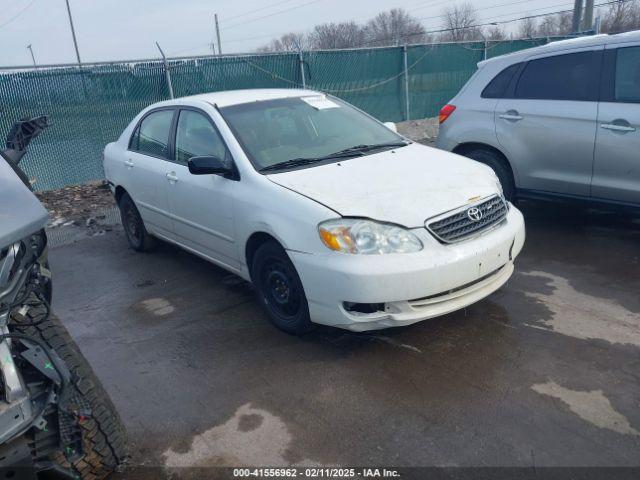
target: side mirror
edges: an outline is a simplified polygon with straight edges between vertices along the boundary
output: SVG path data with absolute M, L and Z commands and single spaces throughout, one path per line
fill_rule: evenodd
M 233 173 L 233 168 L 226 162 L 215 156 L 197 156 L 189 159 L 188 162 L 188 167 L 191 174 L 198 175 L 208 175 L 212 174 L 219 175 L 227 175 Z
M 393 122 L 384 122 L 384 125 L 389 129 L 396 133 L 397 133 L 397 128 L 395 123 Z

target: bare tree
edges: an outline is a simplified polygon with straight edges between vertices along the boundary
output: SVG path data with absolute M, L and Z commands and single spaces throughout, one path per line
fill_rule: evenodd
M 309 45 L 307 35 L 303 33 L 290 32 L 281 36 L 279 39 L 274 39 L 268 44 L 258 48 L 257 52 L 296 52 L 300 50 L 304 50 L 309 49 Z
M 537 22 L 532 18 L 525 18 L 519 23 L 517 36 L 520 38 L 532 38 L 536 36 L 537 30 Z
M 567 12 L 558 14 L 557 15 L 558 35 L 568 35 L 572 32 L 573 28 L 572 23 L 573 21 L 572 16 L 573 16 L 571 12 Z
M 360 46 L 365 43 L 365 33 L 364 28 L 353 21 L 348 22 L 336 23 L 327 23 L 316 26 L 309 35 L 309 43 L 312 49 L 330 49 L 351 48 Z
M 478 22 L 477 12 L 471 3 L 465 3 L 461 5 L 455 5 L 446 9 L 443 16 L 444 20 L 444 28 L 446 31 L 442 36 L 443 40 L 460 41 L 475 40 L 483 38 L 480 28 L 475 26 Z
M 426 41 L 425 30 L 421 23 L 403 9 L 396 8 L 379 14 L 367 23 L 365 27 L 365 33 L 367 44 L 376 46 L 395 45 L 400 45 L 406 43 L 421 43 Z
M 488 29 L 484 36 L 487 41 L 499 41 L 503 40 L 507 38 L 507 36 L 503 28 L 499 26 L 493 26 Z
M 556 24 L 555 16 L 550 15 L 543 18 L 537 30 L 537 36 L 553 36 L 557 35 L 558 27 L 557 22 Z
M 620 0 L 620 1 L 610 4 L 605 11 L 602 26 L 602 31 L 609 33 L 619 33 L 635 29 L 640 28 L 640 2 L 637 0 Z
M 569 35 L 572 31 L 572 12 L 566 12 L 558 14 L 545 16 L 537 30 L 537 36 L 556 36 Z

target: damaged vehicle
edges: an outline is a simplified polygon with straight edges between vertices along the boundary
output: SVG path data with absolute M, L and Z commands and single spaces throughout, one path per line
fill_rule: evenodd
M 32 192 L 28 178 L 18 166 L 30 142 L 49 125 L 46 116 L 17 121 L 8 135 L 6 146 L 0 153 L 0 280 L 0 478 L 32 479 L 47 478 L 101 479 L 119 467 L 127 458 L 124 428 L 108 396 L 89 365 L 61 322 L 51 311 L 52 291 L 51 275 L 47 259 L 47 238 L 44 228 L 48 219 L 47 212 Z
M 304 333 L 314 322 L 359 331 L 406 325 L 461 309 L 490 295 L 509 279 L 525 238 L 523 215 L 505 199 L 499 180 L 489 167 L 460 156 L 413 143 L 395 132 L 395 126 L 383 124 L 338 98 L 308 90 L 265 89 L 216 92 L 162 102 L 143 109 L 117 140 L 104 148 L 104 170 L 121 212 L 125 233 L 131 247 L 141 252 L 152 248 L 157 238 L 171 242 L 252 282 L 270 320 L 279 328 L 293 334 Z

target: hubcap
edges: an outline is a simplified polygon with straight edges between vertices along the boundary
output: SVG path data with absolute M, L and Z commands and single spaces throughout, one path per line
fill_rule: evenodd
M 293 317 L 298 313 L 300 306 L 299 292 L 294 281 L 292 273 L 289 267 L 279 260 L 274 259 L 269 261 L 265 266 L 263 270 L 262 283 L 264 290 L 264 295 L 267 305 L 282 317 Z

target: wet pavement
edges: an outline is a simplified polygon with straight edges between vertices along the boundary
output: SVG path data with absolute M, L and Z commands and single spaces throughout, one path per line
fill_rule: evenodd
M 273 329 L 253 299 L 251 287 L 227 272 L 166 244 L 153 253 L 140 255 L 127 248 L 121 229 L 51 249 L 51 261 L 54 274 L 54 306 L 111 395 L 132 437 L 133 465 L 199 466 L 214 465 L 505 466 L 640 466 L 640 218 L 546 203 L 524 203 L 528 238 L 512 279 L 498 292 L 465 310 L 409 327 L 361 334 L 322 327 L 299 339 Z

